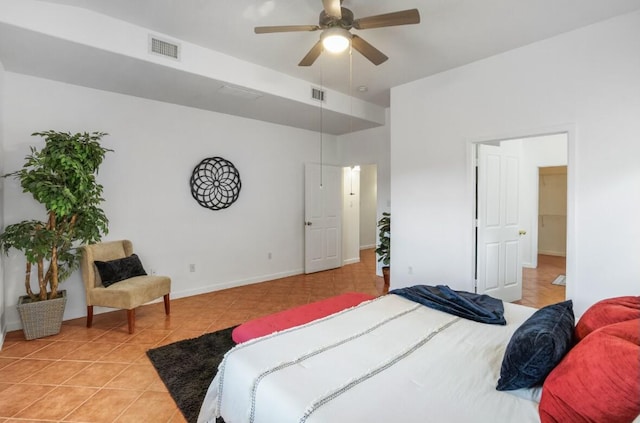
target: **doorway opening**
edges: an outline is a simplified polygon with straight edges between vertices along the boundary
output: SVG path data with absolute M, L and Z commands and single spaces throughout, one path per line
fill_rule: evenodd
M 377 188 L 377 165 L 355 165 L 343 167 L 313 163 L 305 163 L 305 232 L 304 236 L 305 250 L 305 274 L 341 267 L 348 264 L 361 262 L 361 250 L 370 250 L 366 257 L 373 257 L 371 268 L 376 269 L 374 249 L 376 245 Z
M 476 190 L 475 213 L 476 224 L 475 231 L 475 267 L 476 291 L 506 300 L 537 307 L 563 300 L 566 296 L 565 286 L 551 284 L 560 276 L 566 276 L 567 234 L 567 206 L 568 132 L 557 134 L 508 139 L 475 144 L 475 174 Z M 543 194 L 539 192 L 540 185 L 564 179 L 564 190 L 556 186 L 543 186 Z M 550 195 L 544 192 L 545 188 L 551 188 Z M 555 176 L 563 171 L 565 176 Z
M 343 264 L 357 263 L 361 260 L 360 251 L 374 249 L 376 245 L 377 205 L 377 164 L 355 165 L 343 167 Z

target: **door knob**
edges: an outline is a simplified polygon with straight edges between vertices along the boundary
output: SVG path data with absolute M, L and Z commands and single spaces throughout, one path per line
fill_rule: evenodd
M 304 225 L 308 226 L 312 226 L 312 222 L 308 221 L 304 223 L 306 224 Z
M 525 235 L 526 235 L 527 231 L 526 233 L 526 230 L 519 230 L 519 234 L 520 236 Z

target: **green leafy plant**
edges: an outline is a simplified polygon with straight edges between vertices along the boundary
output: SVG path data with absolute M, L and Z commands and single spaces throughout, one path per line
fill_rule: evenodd
M 26 258 L 25 291 L 32 301 L 51 299 L 58 297 L 58 284 L 68 278 L 79 265 L 80 251 L 76 249 L 77 244 L 97 243 L 108 230 L 108 220 L 99 205 L 103 200 L 102 195 L 103 187 L 96 182 L 96 175 L 108 149 L 103 148 L 100 144 L 101 138 L 108 134 L 99 132 L 75 134 L 51 131 L 32 133 L 45 139 L 45 146 L 39 150 L 32 146 L 21 170 L 3 176 L 13 177 L 20 181 L 23 192 L 31 194 L 35 200 L 43 204 L 47 212 L 46 221 L 28 220 L 9 225 L 0 236 L 0 248 L 6 255 L 12 247 L 23 252 Z M 34 293 L 31 287 L 31 275 L 32 265 L 37 265 L 38 294 Z M 45 272 L 45 262 L 49 266 Z
M 383 217 L 379 220 L 377 225 L 379 230 L 379 244 L 375 251 L 378 256 L 378 262 L 380 262 L 385 266 L 390 266 L 390 228 L 391 222 L 390 213 L 386 212 L 383 212 Z

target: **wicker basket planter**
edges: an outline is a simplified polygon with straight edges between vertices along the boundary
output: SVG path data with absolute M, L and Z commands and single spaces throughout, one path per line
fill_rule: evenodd
M 59 291 L 59 297 L 55 299 L 43 301 L 31 302 L 28 296 L 20 296 L 17 307 L 22 323 L 24 335 L 27 340 L 35 339 L 57 334 L 60 332 L 61 325 L 66 304 L 66 291 Z

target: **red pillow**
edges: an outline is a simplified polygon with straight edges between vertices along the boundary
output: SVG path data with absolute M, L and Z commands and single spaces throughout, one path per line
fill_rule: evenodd
M 607 299 L 598 302 L 589 308 L 579 320 L 575 329 L 575 340 L 577 342 L 583 339 L 590 333 L 597 329 L 611 324 L 640 318 L 640 296 L 626 296 Z
M 588 422 L 629 423 L 640 414 L 640 318 L 613 324 L 597 330 L 587 336 L 570 351 L 544 382 L 539 411 L 542 423 Z

